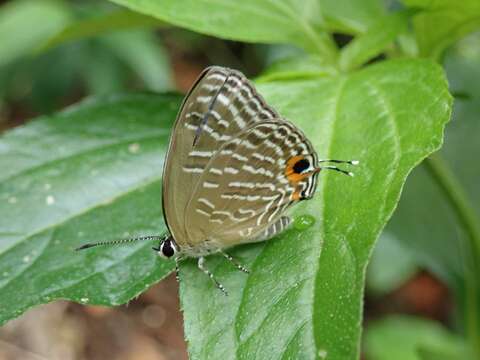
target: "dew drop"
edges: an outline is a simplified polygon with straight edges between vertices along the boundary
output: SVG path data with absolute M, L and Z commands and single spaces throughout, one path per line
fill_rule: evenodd
M 133 154 L 135 154 L 139 152 L 140 148 L 140 144 L 136 143 L 133 143 L 128 146 L 128 151 Z
M 30 255 L 27 255 L 23 257 L 22 261 L 25 263 L 26 263 L 30 262 L 31 258 Z
M 84 304 L 88 303 L 89 302 L 89 298 L 85 297 L 82 297 L 80 300 L 81 303 Z
M 295 229 L 302 231 L 307 229 L 312 226 L 315 222 L 315 218 L 313 216 L 309 215 L 302 215 L 294 219 L 294 225 Z
M 15 196 L 12 196 L 8 198 L 8 203 L 13 204 L 17 203 L 18 200 L 17 199 Z
M 47 205 L 49 205 L 49 206 L 54 204 L 55 203 L 55 199 L 53 195 L 48 195 L 45 200 Z
M 321 359 L 326 359 L 327 355 L 327 351 L 324 349 L 319 349 L 318 352 L 318 357 Z

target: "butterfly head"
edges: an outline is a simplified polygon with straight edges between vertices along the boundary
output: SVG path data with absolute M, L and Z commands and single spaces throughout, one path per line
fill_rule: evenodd
M 292 200 L 299 200 L 310 199 L 313 195 L 316 189 L 317 175 L 321 169 L 321 168 L 317 166 L 315 157 L 312 153 L 308 155 L 299 155 L 291 157 L 287 162 L 284 173 L 287 179 L 292 186 L 294 186 L 295 190 L 292 194 Z
M 178 247 L 174 240 L 171 236 L 164 238 L 163 240 L 157 248 L 153 249 L 157 251 L 158 255 L 164 258 L 171 258 L 177 256 L 179 251 Z

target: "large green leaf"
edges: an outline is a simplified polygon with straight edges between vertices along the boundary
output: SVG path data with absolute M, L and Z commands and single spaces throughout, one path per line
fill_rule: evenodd
M 324 25 L 321 2 L 315 0 L 301 1 L 275 0 L 246 0 L 242 1 L 214 0 L 110 0 L 116 3 L 149 16 L 155 17 L 166 22 L 198 32 L 223 38 L 253 42 L 274 43 L 290 43 L 298 45 L 312 52 L 319 53 L 333 61 L 337 49 L 329 36 L 321 30 Z
M 44 117 L 7 133 L 0 140 L 0 260 L 0 323 L 17 316 L 30 307 L 56 299 L 64 298 L 86 303 L 111 305 L 124 303 L 170 272 L 173 264 L 159 260 L 150 249 L 151 244 L 144 244 L 77 253 L 72 249 L 86 242 L 108 240 L 139 234 L 160 234 L 164 229 L 161 211 L 160 177 L 170 126 L 179 106 L 180 97 L 171 95 L 132 95 L 88 101 L 52 117 Z
M 402 0 L 406 5 L 423 10 L 415 16 L 414 23 L 415 32 L 417 39 L 421 55 L 426 56 L 430 56 L 436 59 L 440 58 L 446 48 L 467 34 L 476 30 L 480 29 L 480 1 L 476 0 Z
M 196 267 L 193 260 L 181 264 L 181 295 L 185 318 L 185 329 L 192 357 L 229 358 L 328 357 L 333 360 L 358 357 L 363 286 L 365 269 L 374 241 L 392 212 L 407 174 L 422 159 L 441 145 L 444 125 L 449 119 L 451 101 L 441 69 L 430 61 L 387 61 L 347 76 L 328 76 L 305 80 L 263 83 L 258 87 L 270 103 L 295 122 L 309 135 L 321 157 L 358 158 L 362 163 L 354 179 L 330 172 L 322 175 L 316 198 L 297 207 L 294 216 L 309 215 L 316 220 L 312 227 L 302 231 L 293 229 L 269 243 L 239 247 L 234 254 L 253 271 L 249 276 L 238 272 L 220 257 L 210 257 L 207 264 L 231 293 L 225 298 Z M 76 253 L 71 249 L 86 241 L 107 240 L 134 234 L 158 233 L 162 231 L 159 178 L 169 126 L 179 105 L 179 97 L 139 95 L 93 101 L 50 118 L 41 119 L 5 135 L 0 143 L 2 176 L 1 189 L 0 311 L 2 323 L 32 306 L 59 298 L 98 304 L 116 304 L 127 301 L 171 270 L 172 264 L 157 259 L 146 244 Z
M 359 357 L 363 288 L 366 265 L 375 241 L 396 205 L 403 182 L 412 168 L 441 145 L 444 125 L 450 117 L 451 101 L 442 70 L 430 61 L 405 61 L 389 61 L 372 66 L 347 76 L 321 77 L 315 79 L 265 83 L 260 84 L 259 89 L 269 102 L 303 129 L 312 141 L 321 158 L 357 158 L 361 163 L 354 179 L 327 172 L 321 176 L 318 192 L 314 200 L 303 203 L 295 209 L 294 216 L 308 215 L 316 219 L 312 227 L 302 231 L 293 229 L 271 242 L 238 248 L 234 253 L 252 271 L 249 276 L 238 272 L 221 257 L 208 258 L 208 266 L 231 293 L 227 298 L 213 287 L 208 278 L 196 269 L 195 261 L 188 261 L 181 268 L 181 299 L 184 312 L 185 330 L 192 358 L 267 358 L 272 359 L 303 358 L 353 359 Z
M 73 22 L 49 38 L 45 43 L 41 45 L 40 50 L 44 51 L 63 43 L 87 38 L 114 31 L 136 28 L 150 28 L 162 25 L 159 21 L 150 17 L 126 10 L 104 13 Z

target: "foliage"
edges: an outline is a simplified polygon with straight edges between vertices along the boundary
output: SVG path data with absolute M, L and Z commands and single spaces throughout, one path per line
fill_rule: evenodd
M 472 358 L 468 351 L 465 343 L 461 337 L 452 334 L 438 324 L 432 321 L 406 316 L 391 316 L 374 322 L 369 326 L 364 339 L 365 355 L 372 360 L 451 360 Z

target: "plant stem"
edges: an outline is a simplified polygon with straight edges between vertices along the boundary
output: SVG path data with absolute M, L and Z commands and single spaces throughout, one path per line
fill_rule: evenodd
M 425 161 L 425 165 L 430 174 L 442 190 L 447 200 L 454 211 L 459 222 L 463 227 L 467 235 L 470 242 L 468 247 L 471 251 L 472 268 L 465 267 L 465 292 L 466 290 L 465 318 L 467 333 L 472 350 L 478 356 L 475 358 L 480 358 L 480 317 L 479 310 L 480 300 L 478 297 L 477 288 L 480 283 L 477 277 L 480 272 L 480 227 L 477 215 L 461 185 L 453 173 L 440 155 L 434 154 Z

